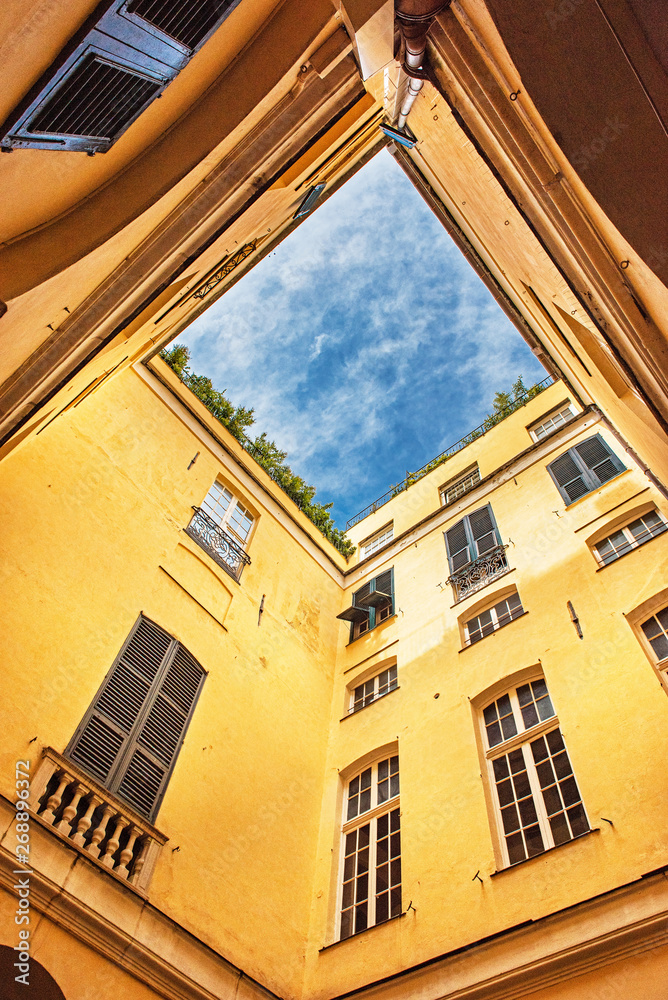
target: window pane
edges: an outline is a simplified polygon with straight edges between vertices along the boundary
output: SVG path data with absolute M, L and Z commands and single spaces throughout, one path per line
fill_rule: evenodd
M 523 860 L 527 857 L 525 850 L 522 834 L 517 833 L 510 836 L 506 837 L 506 842 L 509 858 L 509 862 L 511 865 Z
M 544 844 L 542 835 L 539 826 L 536 825 L 529 828 L 525 831 L 526 847 L 528 856 L 532 857 L 544 851 Z

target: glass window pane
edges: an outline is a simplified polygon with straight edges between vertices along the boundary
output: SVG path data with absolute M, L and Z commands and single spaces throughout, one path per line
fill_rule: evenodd
M 539 719 L 536 707 L 532 701 L 531 703 L 522 708 L 522 714 L 525 728 L 530 728 L 538 723 Z
M 527 855 L 526 855 L 523 838 L 521 833 L 516 833 L 506 838 L 506 842 L 510 864 L 514 864 L 525 859 Z
M 487 732 L 488 744 L 490 748 L 493 747 L 502 742 L 502 738 L 500 725 L 498 722 L 494 722 L 493 724 L 487 727 Z
M 367 928 L 367 904 L 365 903 L 355 908 L 355 934 Z
M 383 922 L 389 918 L 389 893 L 385 892 L 381 895 L 377 895 L 376 900 L 376 923 L 379 923 Z
M 564 743 L 559 729 L 556 729 L 546 734 L 547 743 L 552 754 L 564 749 Z
M 495 759 L 493 762 L 493 769 L 496 781 L 499 781 L 509 776 L 509 770 L 506 756 Z
M 555 847 L 570 840 L 571 836 L 570 830 L 564 813 L 560 812 L 550 817 L 550 825 L 555 845 Z
M 553 814 L 562 810 L 563 805 L 557 789 L 556 785 L 553 785 L 543 789 L 543 797 L 548 817 Z
M 497 789 L 500 805 L 503 806 L 514 800 L 514 794 L 512 782 L 508 779 L 505 779 L 497 784 Z
M 580 800 L 580 797 L 576 782 L 573 776 L 560 782 L 559 785 L 562 797 L 565 805 L 568 806 L 575 804 Z
M 523 826 L 527 826 L 537 822 L 537 815 L 535 806 L 532 798 L 524 798 L 519 804 L 519 810 Z
M 519 816 L 515 804 L 508 805 L 510 806 L 502 808 L 501 812 L 504 831 L 506 833 L 514 832 L 520 828 Z
M 537 825 L 529 828 L 525 831 L 525 835 L 527 848 L 527 853 L 529 857 L 535 856 L 543 851 L 544 847 L 542 835 L 539 826 Z
M 589 826 L 585 814 L 583 806 L 580 803 L 566 810 L 569 819 L 572 831 L 574 837 L 584 834 L 589 830 Z

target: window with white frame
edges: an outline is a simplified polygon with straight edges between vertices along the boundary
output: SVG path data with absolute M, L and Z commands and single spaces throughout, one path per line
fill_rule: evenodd
M 518 593 L 515 591 L 506 598 L 489 608 L 482 611 L 477 615 L 469 619 L 464 623 L 465 641 L 466 647 L 473 644 L 517 618 L 525 613 Z
M 393 523 L 391 523 L 361 544 L 362 553 L 362 557 L 365 558 L 374 553 L 393 538 Z
M 245 550 L 247 541 L 255 518 L 241 501 L 224 484 L 215 481 L 199 507 L 194 507 L 194 515 L 184 531 L 220 566 L 238 582 L 244 567 L 250 563 L 250 559 Z
M 468 470 L 460 477 L 447 483 L 439 489 L 441 505 L 445 506 L 453 502 L 473 488 L 479 483 L 481 478 L 478 466 L 476 465 Z
M 219 482 L 214 482 L 201 504 L 201 509 L 218 525 L 231 533 L 243 546 L 246 542 L 253 522 L 253 516 L 248 510 L 232 493 L 229 489 Z
M 597 434 L 574 446 L 546 467 L 566 504 L 569 505 L 599 487 L 625 470 L 625 466 L 613 452 L 601 436 Z
M 389 693 L 398 687 L 397 670 L 397 665 L 392 665 L 375 676 L 354 687 L 350 693 L 350 700 L 349 713 L 356 712 Z
M 562 426 L 576 414 L 570 403 L 569 403 L 542 418 L 540 422 L 528 428 L 530 435 L 534 442 L 541 440 Z
M 662 515 L 656 510 L 652 510 L 615 531 L 608 536 L 595 543 L 593 550 L 596 558 L 601 566 L 609 564 L 625 554 L 666 531 L 668 525 Z
M 348 781 L 344 804 L 341 858 L 339 939 L 344 939 L 401 914 L 401 862 L 398 755 L 392 755 L 379 760 L 366 767 Z
M 510 866 L 587 833 L 590 829 L 580 794 L 545 680 L 541 677 L 513 688 L 486 705 L 482 711 L 483 740 L 495 805 L 496 822 L 505 866 Z
M 662 669 L 668 667 L 668 605 L 641 623 L 641 628 L 656 658 L 658 666 Z

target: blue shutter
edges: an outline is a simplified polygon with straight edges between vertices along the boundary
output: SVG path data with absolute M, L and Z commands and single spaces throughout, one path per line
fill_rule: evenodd
M 599 487 L 625 469 L 624 465 L 598 434 L 573 447 L 547 466 L 549 472 L 567 505 L 572 503 Z
M 447 554 L 451 573 L 455 572 L 471 561 L 470 549 L 466 523 L 468 518 L 464 518 L 449 529 L 444 532 L 445 537 Z

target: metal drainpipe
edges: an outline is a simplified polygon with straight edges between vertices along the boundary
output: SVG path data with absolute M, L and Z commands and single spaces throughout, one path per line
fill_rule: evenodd
M 425 76 L 423 67 L 428 31 L 436 15 L 450 4 L 451 0 L 396 0 L 395 11 L 400 27 L 404 44 L 404 53 L 403 70 L 409 78 L 408 89 L 403 101 L 397 121 L 397 127 L 403 130 L 413 104 L 423 85 Z
M 604 421 L 615 438 L 625 450 L 639 466 L 642 471 L 649 480 L 662 495 L 664 498 L 668 499 L 668 489 L 664 485 L 630 445 L 596 404 L 591 404 L 591 409 L 598 414 Z

